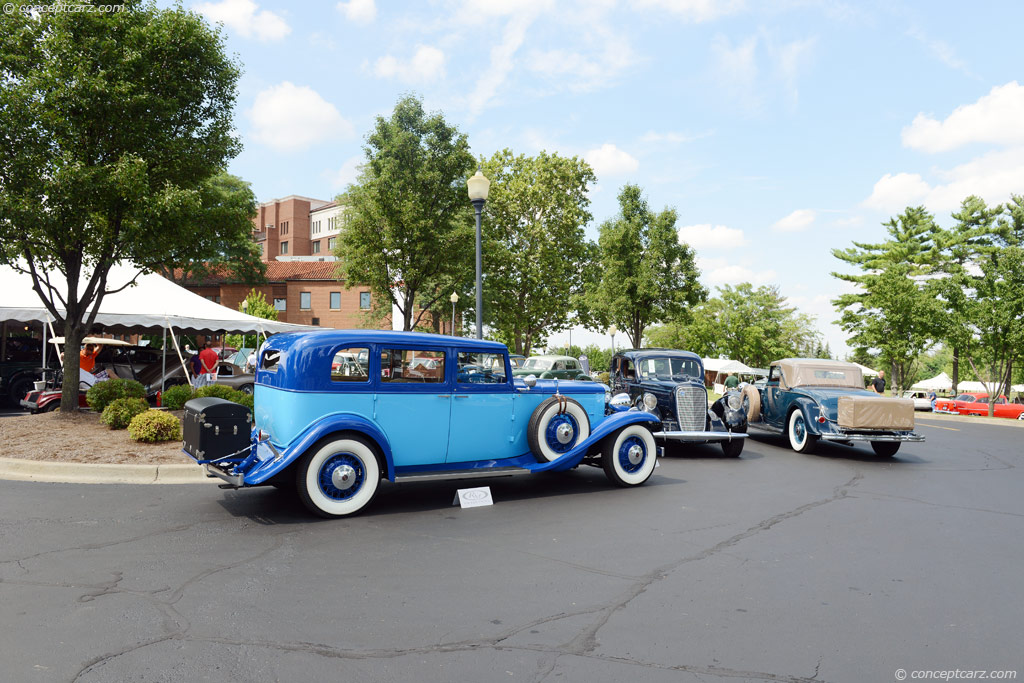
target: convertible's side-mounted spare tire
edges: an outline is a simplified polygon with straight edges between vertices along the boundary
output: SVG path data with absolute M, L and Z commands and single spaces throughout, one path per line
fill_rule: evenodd
M 557 395 L 544 400 L 534 411 L 527 426 L 527 438 L 531 450 L 541 461 L 552 462 L 589 437 L 590 433 L 589 418 L 584 408 L 576 401 L 566 396 Z
M 759 422 L 761 418 L 761 406 L 760 393 L 756 387 L 748 384 L 743 388 L 742 397 L 743 407 L 745 408 L 748 422 Z

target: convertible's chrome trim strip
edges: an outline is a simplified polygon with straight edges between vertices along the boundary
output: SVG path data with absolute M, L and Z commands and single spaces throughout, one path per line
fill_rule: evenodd
M 208 477 L 214 477 L 219 478 L 231 485 L 236 487 L 240 487 L 244 486 L 244 474 L 229 474 L 221 469 L 210 464 L 205 464 L 203 465 Z
M 854 434 L 832 433 L 820 435 L 821 440 L 846 442 L 849 441 L 872 442 L 925 442 L 925 437 L 916 433 L 906 434 L 893 434 L 889 433 L 881 434 L 870 434 L 858 433 Z
M 653 437 L 681 442 L 731 441 L 733 439 L 741 439 L 746 438 L 749 434 L 737 432 L 693 431 L 662 431 L 653 433 Z

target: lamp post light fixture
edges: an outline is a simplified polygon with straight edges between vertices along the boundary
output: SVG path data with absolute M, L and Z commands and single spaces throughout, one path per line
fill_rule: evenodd
M 458 301 L 459 297 L 457 293 L 453 291 L 450 298 L 452 305 L 451 332 L 454 337 L 455 335 L 455 308 Z
M 608 329 L 608 332 L 611 337 L 612 341 L 612 353 L 614 356 L 615 350 L 615 335 L 617 334 L 618 330 L 615 325 L 611 325 Z
M 479 167 L 476 174 L 467 180 L 468 195 L 475 210 L 476 222 L 476 337 L 482 340 L 482 266 L 481 243 L 481 214 L 488 195 L 490 181 L 482 173 Z

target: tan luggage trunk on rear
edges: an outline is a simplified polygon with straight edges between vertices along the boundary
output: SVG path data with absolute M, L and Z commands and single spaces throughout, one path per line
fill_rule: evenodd
M 842 396 L 838 398 L 838 424 L 845 429 L 875 429 L 912 430 L 914 426 L 914 404 L 912 399 L 891 398 L 878 396 L 864 395 L 866 396 Z

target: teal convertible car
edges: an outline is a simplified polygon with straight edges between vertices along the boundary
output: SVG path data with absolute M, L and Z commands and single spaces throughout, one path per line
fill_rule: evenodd
M 742 403 L 748 414 L 748 426 L 752 429 L 786 435 L 793 450 L 803 453 L 811 453 L 819 441 L 853 444 L 867 441 L 878 456 L 888 457 L 895 455 L 903 442 L 924 442 L 924 436 L 914 433 L 914 405 L 911 399 L 885 397 L 865 389 L 861 368 L 855 364 L 831 360 L 790 358 L 771 362 L 767 383 L 763 387 L 745 386 Z

